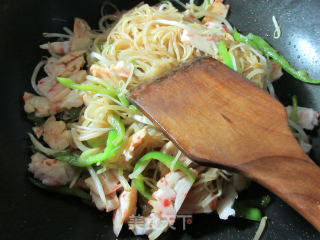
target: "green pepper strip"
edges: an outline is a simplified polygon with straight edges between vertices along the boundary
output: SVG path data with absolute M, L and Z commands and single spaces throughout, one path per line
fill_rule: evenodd
M 125 127 L 120 118 L 120 117 L 112 113 L 113 114 L 109 114 L 107 119 L 110 124 L 117 132 L 117 136 L 113 141 L 113 145 L 118 145 L 122 141 L 125 134 Z
M 227 49 L 225 42 L 221 41 L 220 43 L 219 41 L 218 48 L 219 54 L 220 54 L 223 60 L 223 63 L 229 67 L 230 68 L 234 70 L 235 70 L 232 60 L 232 59 Z
M 101 136 L 103 137 L 98 137 L 91 139 L 90 139 L 86 141 L 89 146 L 95 148 L 100 147 L 106 143 L 107 139 L 108 136 Z
M 233 33 L 234 40 L 236 40 L 236 41 L 244 43 L 256 49 L 258 49 L 258 48 L 255 43 L 251 40 L 250 40 L 245 36 L 241 34 L 234 28 Z
M 302 70 L 297 70 L 291 65 L 289 63 L 283 56 L 279 55 L 277 51 L 268 44 L 265 40 L 258 36 L 251 33 L 249 33 L 246 37 L 240 34 L 234 29 L 233 35 L 235 40 L 241 42 L 245 43 L 259 50 L 265 55 L 271 58 L 276 62 L 287 72 L 297 79 L 303 82 L 315 84 L 320 84 L 320 80 L 315 80 L 310 78 L 306 72 Z
M 84 152 L 80 155 L 80 157 L 73 155 L 65 151 L 57 152 L 54 156 L 56 159 L 70 164 L 77 167 L 86 167 L 98 162 L 101 162 L 105 160 L 114 156 L 117 152 L 117 150 L 121 147 L 119 146 L 121 142 L 117 145 L 114 145 L 114 141 L 117 137 L 117 131 L 115 130 L 111 130 L 108 135 L 106 146 L 106 147 L 102 153 L 94 154 L 97 149 L 90 149 Z
M 144 155 L 143 157 L 139 159 L 134 168 L 134 172 L 135 171 L 141 166 L 146 165 L 153 159 L 160 161 L 162 163 L 170 169 L 171 163 L 174 159 L 175 158 L 170 155 L 169 155 L 159 152 L 153 151 L 155 152 L 150 152 Z M 151 193 L 149 189 L 145 187 L 143 180 L 143 177 L 140 173 L 137 178 L 133 179 L 133 181 L 137 189 L 143 196 L 149 200 L 153 200 L 153 198 Z M 194 177 L 190 170 L 179 161 L 177 161 L 174 167 L 174 170 L 178 169 L 185 173 L 187 175 L 191 182 L 195 181 Z
M 31 177 L 28 177 L 29 181 L 34 185 L 40 188 L 53 192 L 65 195 L 75 196 L 87 201 L 91 201 L 91 197 L 90 194 L 80 189 L 75 188 L 63 187 L 58 187 L 48 186 L 43 184 L 35 179 Z
M 118 98 L 120 101 L 125 107 L 129 107 L 130 103 L 125 96 L 121 95 L 118 94 Z
M 250 220 L 256 221 L 260 221 L 262 217 L 262 213 L 261 213 L 260 209 L 256 208 L 252 208 L 248 207 L 239 206 L 235 209 L 236 211 L 236 216 Z
M 298 117 L 298 110 L 297 97 L 294 95 L 292 98 L 292 109 L 289 119 L 296 123 L 297 123 Z
M 116 97 L 117 95 L 116 90 L 113 88 L 107 88 L 109 89 L 93 84 L 79 84 L 75 83 L 72 79 L 68 78 L 64 78 L 58 77 L 57 80 L 63 85 L 69 88 L 85 91 L 89 91 L 102 94 L 108 95 L 112 97 Z

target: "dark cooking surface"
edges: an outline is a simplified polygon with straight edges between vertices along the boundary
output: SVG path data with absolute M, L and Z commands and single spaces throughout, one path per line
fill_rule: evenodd
M 29 142 L 26 134 L 31 125 L 26 122 L 22 108 L 22 99 L 23 91 L 31 89 L 29 80 L 33 69 L 43 53 L 37 46 L 45 41 L 41 36 L 41 32 L 53 32 L 61 31 L 61 27 L 65 25 L 72 27 L 73 18 L 77 16 L 85 18 L 91 25 L 95 25 L 99 16 L 99 7 L 102 1 L 40 0 L 24 1 L 10 0 L 0 0 L 0 9 L 1 89 L 0 99 L 1 107 L 0 136 L 0 168 L 2 172 L 0 176 L 0 239 L 114 239 L 110 214 L 101 213 L 94 208 L 83 204 L 76 199 L 58 196 L 38 189 L 29 184 L 26 178 L 26 169 L 29 161 L 28 154 L 28 148 Z M 286 0 L 282 1 L 274 0 L 258 0 L 254 1 L 238 0 L 228 1 L 231 5 L 230 21 L 241 31 L 245 33 L 250 31 L 258 34 L 265 38 L 293 63 L 297 67 L 306 69 L 314 77 L 319 79 L 320 51 L 320 1 L 316 0 Z M 176 223 L 176 227 L 181 230 L 170 230 L 159 239 L 252 239 L 258 224 L 236 219 L 224 222 L 219 220 L 215 215 L 199 215 L 193 217 L 193 223 L 187 226 L 187 230 L 183 233 L 181 221 Z M 274 197 L 272 203 L 265 212 L 269 218 L 268 227 L 262 239 L 319 239 L 320 235 L 312 226 L 280 200 Z M 293 93 L 297 93 L 299 102 L 303 106 L 315 107 L 319 112 L 320 108 L 319 94 L 320 86 L 306 85 L 300 83 L 286 75 L 276 84 L 277 90 L 283 100 L 287 103 Z M 274 41 L 273 36 L 272 14 L 276 16 L 282 30 L 282 35 L 280 39 Z M 314 159 L 320 160 L 320 142 L 316 132 L 313 141 L 314 149 L 310 155 Z M 118 1 L 117 5 L 127 8 L 134 6 L 134 1 Z M 130 238 L 135 239 L 128 231 L 123 231 L 118 239 Z M 265 192 L 260 186 L 252 186 L 250 193 Z

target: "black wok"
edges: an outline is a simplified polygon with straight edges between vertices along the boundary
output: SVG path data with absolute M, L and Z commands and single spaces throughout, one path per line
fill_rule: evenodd
M 59 196 L 36 188 L 28 182 L 26 171 L 30 153 L 28 149 L 29 141 L 26 134 L 32 126 L 27 122 L 23 112 L 22 96 L 24 91 L 31 91 L 30 78 L 33 68 L 44 52 L 37 47 L 46 40 L 41 37 L 41 32 L 59 32 L 65 25 L 71 27 L 75 16 L 81 17 L 87 20 L 91 26 L 95 26 L 99 17 L 99 10 L 102 0 L 81 1 L 77 0 L 31 0 L 27 1 L 9 0 L 0 0 L 0 11 L 1 87 L 0 102 L 1 106 L 0 135 L 0 239 L 115 239 L 112 229 L 111 215 L 103 213 L 73 198 Z M 307 70 L 313 78 L 320 79 L 320 0 L 298 0 L 230 0 L 231 8 L 229 19 L 231 23 L 244 33 L 252 32 L 261 36 L 277 49 L 297 68 Z M 258 224 L 235 218 L 225 221 L 219 220 L 216 214 L 193 216 L 193 222 L 183 231 L 181 221 L 176 223 L 177 230 L 170 230 L 159 239 L 251 239 L 256 231 Z M 272 202 L 265 212 L 269 219 L 267 229 L 262 239 L 320 239 L 320 234 L 305 220 L 278 198 L 272 195 Z M 320 86 L 303 84 L 286 74 L 275 85 L 277 94 L 284 104 L 289 104 L 292 95 L 297 94 L 300 105 L 314 108 L 320 112 Z M 320 159 L 320 147 L 319 128 L 311 133 L 313 146 L 310 157 L 319 163 Z M 271 18 L 272 14 L 276 16 L 282 30 L 282 36 L 279 40 L 272 39 L 274 29 Z M 246 194 L 253 195 L 266 193 L 266 189 L 254 184 Z M 134 6 L 138 1 L 123 1 L 114 1 L 119 6 L 126 9 Z M 137 239 L 128 231 L 123 231 L 118 239 Z

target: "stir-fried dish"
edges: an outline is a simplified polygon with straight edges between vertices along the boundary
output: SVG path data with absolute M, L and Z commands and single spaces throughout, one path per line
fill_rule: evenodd
M 297 71 L 267 43 L 261 38 L 252 34 L 243 36 L 226 21 L 229 6 L 220 1 L 206 0 L 199 6 L 192 2 L 185 4 L 175 1 L 184 10 L 180 11 L 170 2 L 162 2 L 154 6 L 141 4 L 126 12 L 121 12 L 110 3 L 105 4 L 114 8 L 114 14 L 104 14 L 103 8 L 98 30 L 92 30 L 85 20 L 75 17 L 73 31 L 65 27 L 65 33 L 46 33 L 44 36 L 54 40 L 40 46 L 49 52 L 50 56 L 43 58 L 35 68 L 31 81 L 35 93 L 25 92 L 23 98 L 25 111 L 28 117 L 35 125 L 29 135 L 33 145 L 33 153 L 28 169 L 32 174 L 31 181 L 39 187 L 60 193 L 77 196 L 91 203 L 102 211 L 113 212 L 113 228 L 117 237 L 125 224 L 129 223 L 129 228 L 137 235 L 147 235 L 151 240 L 156 238 L 174 224 L 179 214 L 192 214 L 216 212 L 221 219 L 226 220 L 232 215 L 258 221 L 262 218 L 261 208 L 265 207 L 271 199 L 267 195 L 257 203 L 245 204 L 236 201 L 239 192 L 248 187 L 249 180 L 238 174 L 221 169 L 200 166 L 187 157 L 148 119 L 133 105 L 125 98 L 127 91 L 176 66 L 199 56 L 209 56 L 222 62 L 248 79 L 275 97 L 272 82 L 280 78 L 283 69 L 302 81 L 316 83 L 303 71 Z M 304 129 L 311 130 L 318 124 L 318 112 L 308 108 L 298 107 L 297 99 L 293 96 L 293 105 L 287 107 L 288 119 L 293 132 L 303 149 L 307 152 L 312 148 Z M 37 75 L 43 66 L 46 76 L 38 80 Z M 129 222 L 132 216 L 140 216 L 141 222 Z

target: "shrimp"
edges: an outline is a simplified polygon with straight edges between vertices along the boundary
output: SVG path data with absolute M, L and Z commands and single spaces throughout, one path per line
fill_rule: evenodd
M 79 107 L 83 105 L 83 99 L 81 95 L 76 90 L 72 90 L 62 101 L 60 105 L 61 108 L 64 109 L 71 109 L 73 107 Z
M 75 73 L 79 71 L 84 66 L 85 62 L 83 55 L 86 51 L 75 51 L 77 52 L 72 52 L 64 56 L 59 59 L 52 57 L 48 59 L 46 64 L 44 67 L 44 69 L 48 76 L 54 79 L 57 77 L 69 77 L 73 75 Z
M 217 212 L 219 216 L 219 218 L 224 220 L 228 219 L 229 216 L 235 216 L 235 210 L 232 208 L 235 200 L 236 199 L 238 198 L 238 195 L 233 184 L 234 183 L 229 183 L 225 185 L 223 191 L 223 195 L 218 199 L 216 207 L 217 208 Z
M 43 132 L 43 127 L 41 126 L 36 126 L 32 128 L 33 131 L 37 138 L 40 138 L 42 136 Z
M 272 65 L 272 70 L 270 76 L 270 81 L 272 82 L 278 80 L 283 74 L 283 72 L 281 66 L 275 62 L 273 62 Z
M 86 81 L 87 73 L 85 70 L 82 70 L 78 71 L 69 76 L 69 78 L 73 80 L 73 81 L 77 83 L 81 83 L 85 81 Z
M 38 117 L 46 117 L 50 115 L 50 107 L 51 109 L 50 101 L 45 97 L 36 96 L 36 95 L 26 92 L 25 91 L 23 98 L 23 99 L 25 103 L 24 108 L 25 112 L 30 113 L 35 112 L 35 115 Z
M 174 172 L 170 172 L 160 179 L 157 183 L 158 190 L 154 192 L 152 196 L 155 200 L 147 202 L 153 207 L 151 215 L 145 217 L 141 217 L 144 224 L 142 226 L 138 223 L 131 224 L 130 229 L 137 235 L 141 235 L 148 234 L 149 239 L 153 239 L 157 238 L 160 234 L 168 229 L 169 225 L 173 225 L 176 218 L 176 216 L 192 185 L 192 183 L 186 175 L 179 171 Z M 192 171 L 195 177 L 197 176 L 197 172 L 193 169 Z
M 146 147 L 153 148 L 159 147 L 163 145 L 163 140 L 155 136 L 151 136 L 148 132 L 146 128 L 143 128 L 132 135 L 129 139 L 128 143 L 125 147 L 123 151 L 123 160 L 127 162 L 137 159 Z
M 65 122 L 61 121 L 56 121 L 55 117 L 51 115 L 51 117 L 47 119 L 43 126 L 44 131 L 43 134 L 43 138 L 46 143 L 53 149 L 57 150 L 61 150 L 65 149 L 72 144 L 72 140 L 71 131 L 66 129 L 66 125 Z
M 228 13 L 229 9 L 230 6 L 226 4 L 223 4 L 223 0 L 216 0 L 218 1 L 214 1 L 214 3 L 209 7 L 208 12 L 219 16 L 223 18 L 227 18 L 226 17 Z M 207 16 L 204 20 L 206 21 L 208 17 Z
M 67 88 L 58 82 L 54 79 L 50 77 L 45 77 L 40 80 L 37 85 L 40 92 L 44 94 L 44 96 L 48 98 L 50 102 L 52 102 L 53 103 L 62 101 L 70 92 L 71 90 L 68 88 Z
M 317 127 L 318 123 L 319 113 L 312 109 L 313 108 L 298 107 L 298 112 L 297 110 L 298 117 L 298 121 L 297 123 L 303 128 L 309 130 L 313 130 L 316 125 Z M 286 107 L 287 115 L 290 116 L 292 111 L 292 106 L 288 106 Z
M 84 20 L 79 18 L 75 18 L 74 23 L 74 31 L 72 40 L 71 45 L 71 52 L 73 52 L 79 50 L 87 50 L 91 44 L 92 42 L 92 38 L 90 37 L 90 33 L 91 29 L 87 22 Z
M 111 170 L 110 170 L 98 175 L 106 197 L 107 204 L 105 205 L 101 199 L 95 184 L 91 177 L 85 179 L 85 184 L 89 187 L 93 202 L 99 210 L 105 210 L 108 212 L 112 211 L 118 208 L 120 203 L 118 198 L 116 194 L 116 191 L 121 188 L 121 184 L 120 184 L 118 179 L 115 175 Z
M 70 53 L 71 47 L 71 41 L 62 41 L 60 42 L 56 42 L 48 43 L 40 45 L 41 50 L 42 49 L 45 49 L 57 54 L 59 54 L 61 56 L 65 55 L 69 53 Z
M 75 178 L 78 173 L 78 169 L 68 164 L 54 159 L 50 159 L 40 153 L 36 153 L 31 156 L 31 162 L 28 169 L 30 172 L 34 174 L 34 177 L 42 181 L 43 184 L 50 186 L 60 186 L 65 185 L 71 182 Z
M 113 230 L 116 236 L 118 236 L 122 228 L 124 222 L 128 222 L 129 216 L 137 214 L 136 213 L 137 195 L 137 191 L 133 183 L 131 186 L 131 190 L 129 191 L 124 191 L 120 194 L 119 198 L 120 200 L 120 204 L 119 208 L 114 211 L 113 220 Z
M 218 40 L 214 37 L 210 37 L 202 35 L 191 33 L 184 29 L 181 35 L 181 41 L 185 43 L 189 44 L 197 48 L 202 51 L 211 55 L 215 55 L 216 53 L 212 46 L 212 43 L 216 42 Z

